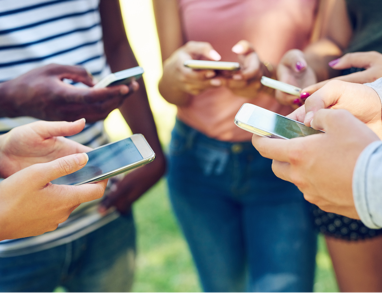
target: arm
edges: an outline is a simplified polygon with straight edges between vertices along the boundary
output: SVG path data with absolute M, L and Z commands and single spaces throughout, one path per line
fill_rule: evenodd
M 161 147 L 152 113 L 149 104 L 147 95 L 143 81 L 139 80 L 140 89 L 126 100 L 119 109 L 133 133 L 142 133 L 150 144 L 156 154 L 156 158 L 153 163 L 142 167 L 129 173 L 119 184 L 118 189 L 107 197 L 102 203 L 101 212 L 112 206 L 116 206 L 119 211 L 123 213 L 130 209 L 131 204 L 160 179 L 165 172 L 166 164 L 164 154 Z M 113 72 L 122 70 L 128 68 L 138 66 L 137 62 L 127 39 L 120 8 L 118 0 L 102 0 L 100 4 L 100 10 L 102 22 L 104 39 L 105 53 L 109 64 Z
M 326 80 L 339 74 L 339 70 L 332 70 L 328 62 L 341 56 L 343 51 L 348 45 L 352 36 L 352 29 L 348 18 L 346 4 L 344 0 L 332 1 L 326 0 L 322 0 L 319 5 L 315 25 L 312 34 L 311 44 L 302 52 L 296 49 L 288 51 L 283 57 L 280 62 L 277 69 L 277 78 L 281 81 L 295 85 L 303 89 L 314 84 L 318 81 Z M 301 95 L 301 100 L 294 97 L 276 90 L 276 98 L 281 104 L 290 105 L 303 103 L 306 96 Z

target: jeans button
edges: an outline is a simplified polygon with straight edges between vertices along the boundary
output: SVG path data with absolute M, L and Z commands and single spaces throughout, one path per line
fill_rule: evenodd
M 240 153 L 242 150 L 242 146 L 239 144 L 233 144 L 231 148 L 232 152 L 235 153 Z

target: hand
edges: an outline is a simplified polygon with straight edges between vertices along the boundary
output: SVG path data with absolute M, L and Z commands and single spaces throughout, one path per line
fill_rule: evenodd
M 303 122 L 309 127 L 315 114 L 318 110 L 327 108 L 334 109 L 343 109 L 347 110 L 364 123 L 380 137 L 382 138 L 382 124 L 381 120 L 382 114 L 381 110 L 382 106 L 381 101 L 377 93 L 373 89 L 368 86 L 359 84 L 345 82 L 337 80 L 334 80 L 329 82 L 324 86 L 306 99 L 305 106 L 298 109 L 290 115 L 290 118 Z
M 377 136 L 361 122 L 345 110 L 320 110 L 314 115 L 313 128 L 326 131 L 325 133 L 313 135 L 302 138 L 287 140 L 265 138 L 254 135 L 252 141 L 254 146 L 264 157 L 273 159 L 272 169 L 276 176 L 284 180 L 292 182 L 303 192 L 305 199 L 315 204 L 325 211 L 339 214 L 354 218 L 359 218 L 355 208 L 352 194 L 352 182 L 353 172 L 357 160 L 362 151 L 371 143 L 378 140 Z
M 166 164 L 164 155 L 160 156 L 160 154 L 153 162 L 133 171 L 125 176 L 123 180 L 120 181 L 114 191 L 113 191 L 106 196 L 100 204 L 99 211 L 103 216 L 111 207 L 115 207 L 121 214 L 125 214 L 129 212 L 134 201 L 138 199 L 142 195 L 158 181 L 165 173 Z
M 260 82 L 262 75 L 271 76 L 271 73 L 265 65 L 261 62 L 252 45 L 248 41 L 242 40 L 235 45 L 231 50 L 238 55 L 240 66 L 240 71 L 232 73 L 232 78 L 228 78 L 226 82 L 226 87 L 230 89 L 233 93 L 239 96 L 251 98 L 255 97 L 258 92 L 263 89 L 262 85 Z
M 37 163 L 49 162 L 55 159 L 71 154 L 90 151 L 91 149 L 78 143 L 63 137 L 77 134 L 85 127 L 85 120 L 81 119 L 74 122 L 47 122 L 41 121 L 14 128 L 6 134 L 0 136 L 0 159 L 1 163 L 0 170 L 0 176 L 5 178 L 20 170 Z
M 367 52 L 349 53 L 338 59 L 329 62 L 329 64 L 333 69 L 340 70 L 351 68 L 362 68 L 366 70 L 350 74 L 333 78 L 313 85 L 303 89 L 307 94 L 311 94 L 316 91 L 322 87 L 327 83 L 332 80 L 338 80 L 355 83 L 367 83 L 372 82 L 381 77 L 382 77 L 382 54 L 372 51 L 374 52 Z
M 209 88 L 223 86 L 221 78 L 212 78 L 216 76 L 215 70 L 194 70 L 184 66 L 184 62 L 188 60 L 199 60 L 204 59 L 216 61 L 221 59 L 220 55 L 215 51 L 209 43 L 191 41 L 186 44 L 174 52 L 169 59 L 164 63 L 163 76 L 160 82 L 160 90 L 163 91 L 165 87 L 171 87 L 187 97 L 197 95 Z M 181 97 L 182 102 L 174 101 L 170 101 L 176 104 L 185 103 L 183 100 L 188 100 L 187 98 Z M 167 97 L 166 93 L 162 96 Z
M 12 117 L 29 116 L 44 120 L 58 121 L 62 120 L 69 121 L 73 121 L 84 117 L 89 122 L 94 122 L 100 120 L 105 119 L 110 112 L 120 106 L 128 95 L 130 93 L 138 89 L 138 84 L 134 81 L 130 86 L 122 85 L 99 89 L 87 88 L 79 88 L 64 82 L 63 79 L 68 79 L 88 85 L 89 87 L 93 86 L 92 78 L 84 68 L 77 66 L 67 66 L 55 64 L 51 64 L 30 71 L 12 80 L 5 82 L 0 85 L 0 92 L 1 96 L 0 105 L 0 115 L 4 117 Z
M 86 165 L 88 158 L 86 154 L 75 154 L 47 163 L 35 164 L 20 171 L 0 182 L 0 240 L 26 237 L 39 235 L 46 232 L 55 230 L 59 224 L 65 221 L 76 207 L 82 203 L 94 200 L 102 197 L 108 180 L 101 181 L 94 184 L 86 184 L 79 186 L 56 185 L 49 183 L 55 179 L 70 174 L 80 169 Z
M 277 68 L 277 79 L 280 81 L 302 88 L 306 87 L 317 82 L 317 79 L 315 74 L 311 67 L 308 66 L 302 51 L 296 49 L 288 51 L 281 60 Z M 279 103 L 285 105 L 289 105 L 295 108 L 302 105 L 307 95 L 301 95 L 300 98 L 280 91 L 276 90 L 275 96 Z

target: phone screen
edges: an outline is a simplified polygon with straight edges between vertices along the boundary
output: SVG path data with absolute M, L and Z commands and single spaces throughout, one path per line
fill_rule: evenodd
M 52 181 L 53 184 L 70 185 L 74 185 L 88 180 L 121 168 L 144 159 L 133 142 L 130 138 L 125 139 L 94 150 L 87 153 L 89 157 L 88 163 L 81 169 L 71 174 L 64 176 Z
M 260 108 L 259 109 L 255 108 L 255 109 L 249 118 L 247 124 L 248 124 L 259 129 L 287 139 L 290 139 L 298 137 L 302 137 L 314 134 L 322 133 L 322 132 L 306 126 L 301 123 L 285 117 L 264 109 Z

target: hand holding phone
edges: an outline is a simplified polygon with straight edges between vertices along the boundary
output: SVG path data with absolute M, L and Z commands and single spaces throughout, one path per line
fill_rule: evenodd
M 232 71 L 239 70 L 240 68 L 240 64 L 236 62 L 229 62 L 215 61 L 195 60 L 187 60 L 184 62 L 184 66 L 195 70 L 221 70 Z

